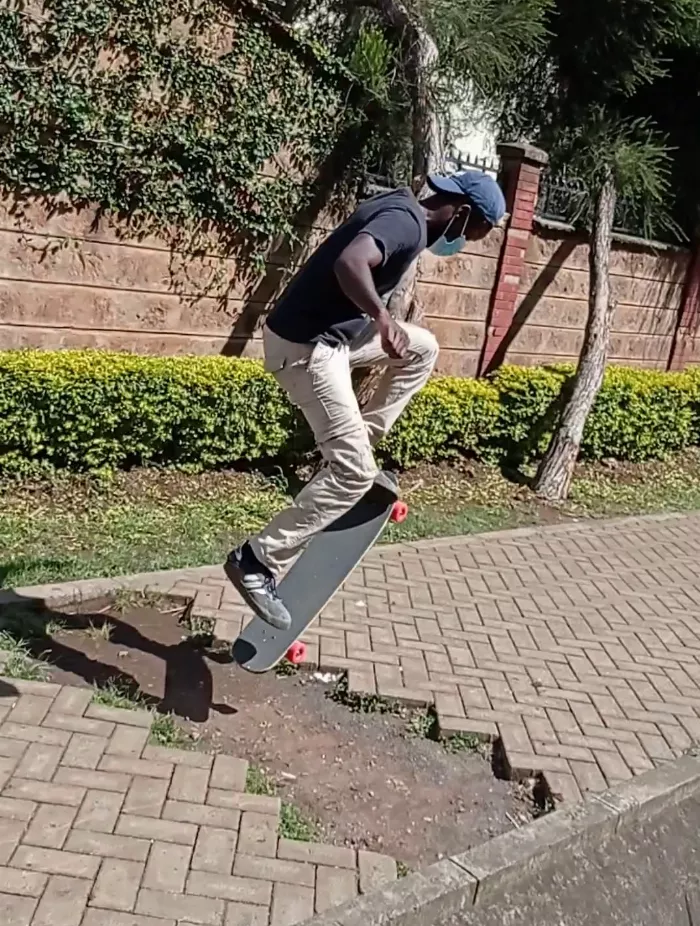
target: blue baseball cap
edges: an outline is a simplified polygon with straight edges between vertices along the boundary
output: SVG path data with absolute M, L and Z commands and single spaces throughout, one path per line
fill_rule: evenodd
M 498 183 L 491 176 L 481 171 L 470 170 L 446 176 L 435 174 L 429 175 L 427 179 L 428 185 L 435 191 L 467 198 L 483 215 L 486 220 L 493 226 L 497 226 L 502 220 L 506 211 L 505 197 Z

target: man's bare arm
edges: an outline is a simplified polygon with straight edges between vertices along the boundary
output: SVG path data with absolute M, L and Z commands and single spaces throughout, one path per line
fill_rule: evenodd
M 375 319 L 385 311 L 385 306 L 376 290 L 371 270 L 382 264 L 383 254 L 371 234 L 360 234 L 347 246 L 336 261 L 334 268 L 337 279 L 344 294 L 365 314 Z
M 390 357 L 397 359 L 405 356 L 408 344 L 408 335 L 392 318 L 376 290 L 371 270 L 382 263 L 382 252 L 372 236 L 368 234 L 360 234 L 344 250 L 336 261 L 334 268 L 335 274 L 342 291 L 362 312 L 376 321 L 384 349 Z

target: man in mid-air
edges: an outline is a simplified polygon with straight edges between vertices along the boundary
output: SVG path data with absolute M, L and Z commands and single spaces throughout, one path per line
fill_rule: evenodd
M 467 240 L 482 239 L 505 218 L 505 199 L 494 178 L 474 170 L 448 176 L 431 175 L 428 179 L 431 194 L 419 201 L 408 187 L 381 194 L 362 203 L 352 216 L 325 240 L 293 279 L 269 315 L 263 332 L 266 370 L 274 375 L 293 403 L 302 410 L 312 430 L 325 465 L 286 509 L 277 514 L 263 530 L 229 555 L 224 570 L 254 611 L 272 626 L 284 630 L 292 624 L 289 612 L 277 592 L 277 582 L 312 537 L 348 511 L 371 487 L 379 471 L 372 448 L 387 433 L 412 398 L 428 381 L 438 357 L 438 345 L 432 333 L 415 325 L 393 320 L 385 303 L 415 258 L 427 247 L 438 256 L 458 254 Z M 352 388 L 351 369 L 377 365 L 386 369 L 368 405 L 362 411 Z

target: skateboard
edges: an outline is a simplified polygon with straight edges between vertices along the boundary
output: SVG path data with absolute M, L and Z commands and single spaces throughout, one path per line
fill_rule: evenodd
M 279 583 L 278 592 L 289 611 L 292 619 L 291 628 L 279 631 L 255 615 L 232 645 L 232 656 L 237 663 L 250 672 L 261 673 L 274 668 L 285 656 L 289 662 L 300 665 L 306 658 L 306 645 L 299 639 L 333 597 L 380 536 L 389 521 L 402 522 L 408 514 L 408 506 L 398 499 L 398 483 L 392 474 L 381 471 L 368 493 L 349 511 L 314 537 L 288 573 Z

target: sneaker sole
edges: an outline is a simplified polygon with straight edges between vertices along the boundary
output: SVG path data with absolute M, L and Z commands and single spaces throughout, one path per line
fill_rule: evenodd
M 243 598 L 248 606 L 252 609 L 256 616 L 275 629 L 282 631 L 290 630 L 291 625 L 291 620 L 288 622 L 279 621 L 262 612 L 257 604 L 251 597 L 242 580 L 241 570 L 235 565 L 226 560 L 224 567 L 224 572 L 229 580 Z

